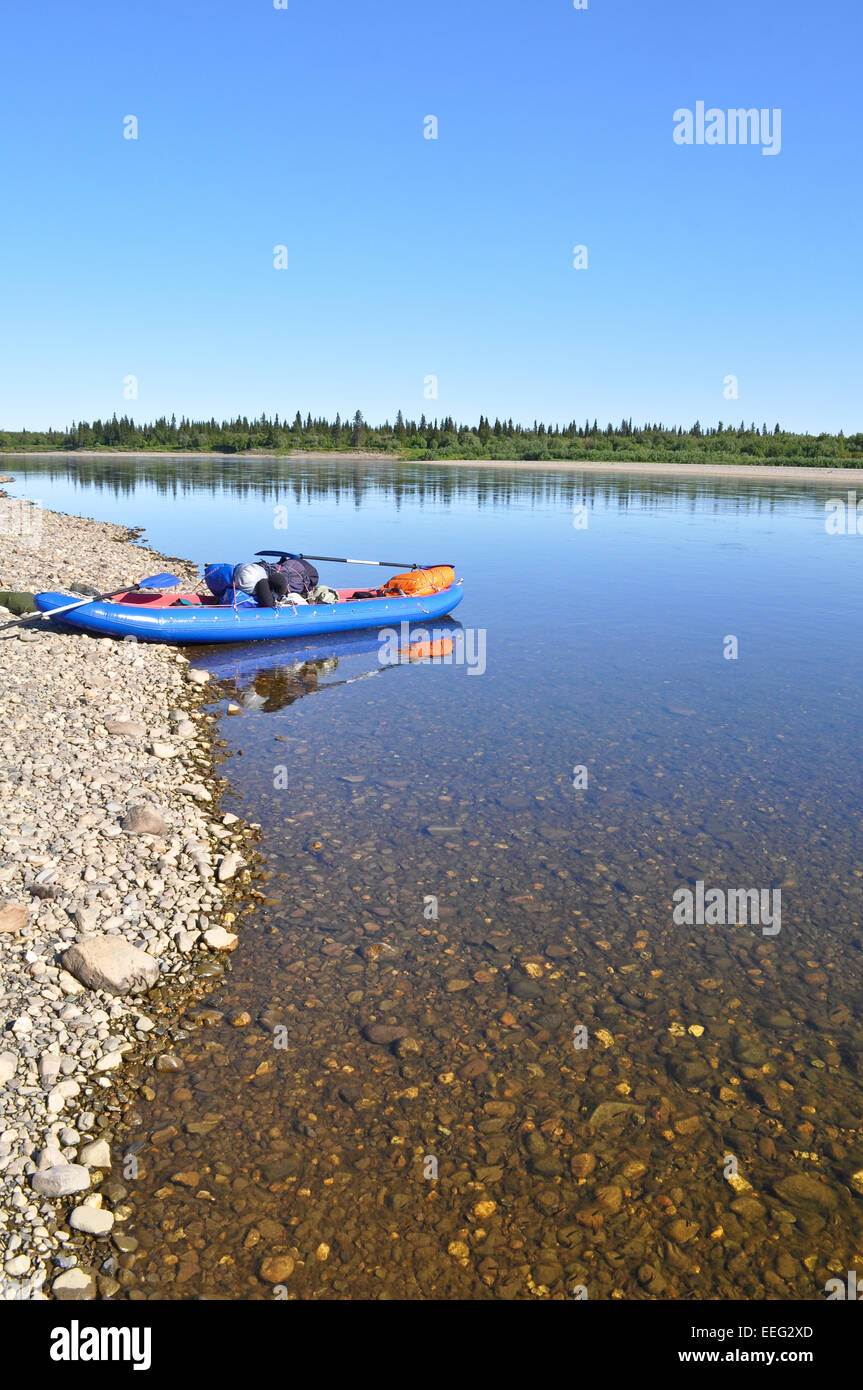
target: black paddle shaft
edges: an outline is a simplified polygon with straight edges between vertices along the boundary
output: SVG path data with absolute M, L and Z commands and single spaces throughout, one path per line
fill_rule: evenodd
M 306 559 L 328 563 L 342 563 L 370 565 L 410 570 L 432 568 L 432 566 L 424 566 L 414 562 L 390 562 L 377 560 L 373 561 L 348 558 L 301 554 L 294 556 L 286 552 L 273 550 L 263 550 L 255 553 L 259 556 L 270 556 L 277 557 L 281 560 L 292 558 Z

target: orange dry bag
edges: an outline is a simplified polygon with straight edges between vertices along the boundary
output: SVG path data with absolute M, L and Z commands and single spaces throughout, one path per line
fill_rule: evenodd
M 399 649 L 399 656 L 407 656 L 409 660 L 441 660 L 453 654 L 454 644 L 452 637 L 427 641 L 417 641 Z
M 423 569 L 418 569 L 391 577 L 384 586 L 383 592 L 390 595 L 399 594 L 405 596 L 426 596 L 445 590 L 455 582 L 455 573 L 452 567 L 445 565 L 438 565 Z

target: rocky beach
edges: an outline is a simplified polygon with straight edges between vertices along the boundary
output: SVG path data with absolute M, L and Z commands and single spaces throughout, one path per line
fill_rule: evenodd
M 0 1115 L 0 1298 L 86 1299 L 109 1296 L 122 1286 L 122 1265 L 136 1242 L 122 1234 L 127 1213 L 109 1135 L 127 1057 L 151 1057 L 157 1069 L 169 1069 L 172 1004 L 192 991 L 204 964 L 236 948 L 230 897 L 248 876 L 242 851 L 249 833 L 235 816 L 218 814 L 211 725 L 215 717 L 203 711 L 208 674 L 190 670 L 188 658 L 171 648 L 64 634 L 37 615 L 14 616 L 6 606 L 0 609 Z M 109 591 L 166 566 L 165 558 L 134 542 L 134 533 L 123 527 L 55 513 L 2 495 L 0 499 L 0 591 L 35 591 L 78 583 Z M 168 565 L 186 583 L 198 582 L 193 566 L 170 559 Z

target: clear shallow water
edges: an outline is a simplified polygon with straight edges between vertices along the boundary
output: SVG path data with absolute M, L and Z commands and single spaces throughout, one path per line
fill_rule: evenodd
M 383 670 L 374 651 L 233 651 L 202 655 L 225 697 L 246 699 L 243 717 L 223 721 L 232 791 L 224 806 L 261 823 L 265 902 L 252 902 L 240 949 L 208 1002 L 218 1012 L 247 1011 L 248 1026 L 194 1024 L 178 1046 L 183 1072 L 145 1078 L 156 1099 L 135 1102 L 117 1144 L 143 1140 L 144 1176 L 128 1185 L 139 1249 L 129 1256 L 129 1288 L 159 1297 L 274 1297 L 266 1254 L 295 1260 L 284 1287 L 299 1297 L 568 1297 L 582 1283 L 592 1297 L 819 1298 L 831 1273 L 863 1267 L 861 1200 L 850 1180 L 861 1167 L 861 729 L 861 541 L 825 533 L 825 487 L 410 467 L 271 462 L 178 465 L 143 461 L 20 469 L 8 489 L 53 507 L 144 527 L 157 549 L 196 559 L 239 559 L 264 546 L 454 563 L 467 584 L 456 627 L 484 635 L 486 669 L 408 663 Z M 709 887 L 781 890 L 781 932 L 769 937 L 756 925 L 675 925 L 671 893 L 700 879 Z M 375 1024 L 403 1029 L 410 1042 L 370 1043 Z M 753 1191 L 734 1190 L 723 1175 L 731 1155 Z M 288 531 L 273 529 L 274 507 L 288 504 Z M 722 658 L 727 635 L 739 639 L 738 660 Z M 572 527 L 576 504 L 587 505 L 587 529 Z M 588 787 L 573 788 L 574 766 L 587 767 Z M 588 1028 L 588 1048 L 572 1047 L 577 1025 Z M 287 1026 L 287 1048 L 273 1047 L 278 1024 Z

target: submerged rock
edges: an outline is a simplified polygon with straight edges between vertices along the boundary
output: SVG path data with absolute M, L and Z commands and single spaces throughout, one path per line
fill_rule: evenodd
M 669 1230 L 669 1237 L 679 1245 L 688 1243 L 697 1237 L 700 1228 L 698 1223 L 684 1218 L 678 1218 L 671 1223 Z
M 529 1001 L 543 998 L 543 992 L 539 983 L 526 976 L 513 976 L 509 983 L 509 992 L 521 1001 Z
M 833 1210 L 839 1205 L 839 1198 L 834 1190 L 816 1179 L 802 1174 L 787 1177 L 774 1184 L 774 1191 L 781 1200 L 794 1207 L 815 1207 L 824 1210 Z
M 753 1196 L 740 1196 L 730 1203 L 730 1209 L 746 1222 L 753 1223 L 760 1221 L 766 1217 L 767 1211 L 764 1205 Z
M 590 1115 L 588 1122 L 591 1127 L 600 1127 L 609 1122 L 624 1117 L 633 1117 L 640 1123 L 644 1123 L 644 1108 L 633 1103 L 607 1101 L 599 1104 Z
M 265 1282 L 271 1284 L 280 1284 L 290 1277 L 294 1269 L 294 1260 L 289 1254 L 266 1257 L 261 1263 L 259 1270 L 260 1278 Z
M 407 1037 L 409 1032 L 406 1028 L 393 1025 L 374 1024 L 366 1027 L 363 1031 L 367 1040 L 375 1044 L 384 1046 L 389 1045 Z
M 172 1053 L 162 1054 L 156 1058 L 154 1065 L 155 1070 L 160 1073 L 171 1073 L 180 1071 L 184 1069 L 184 1063 L 179 1057 Z

